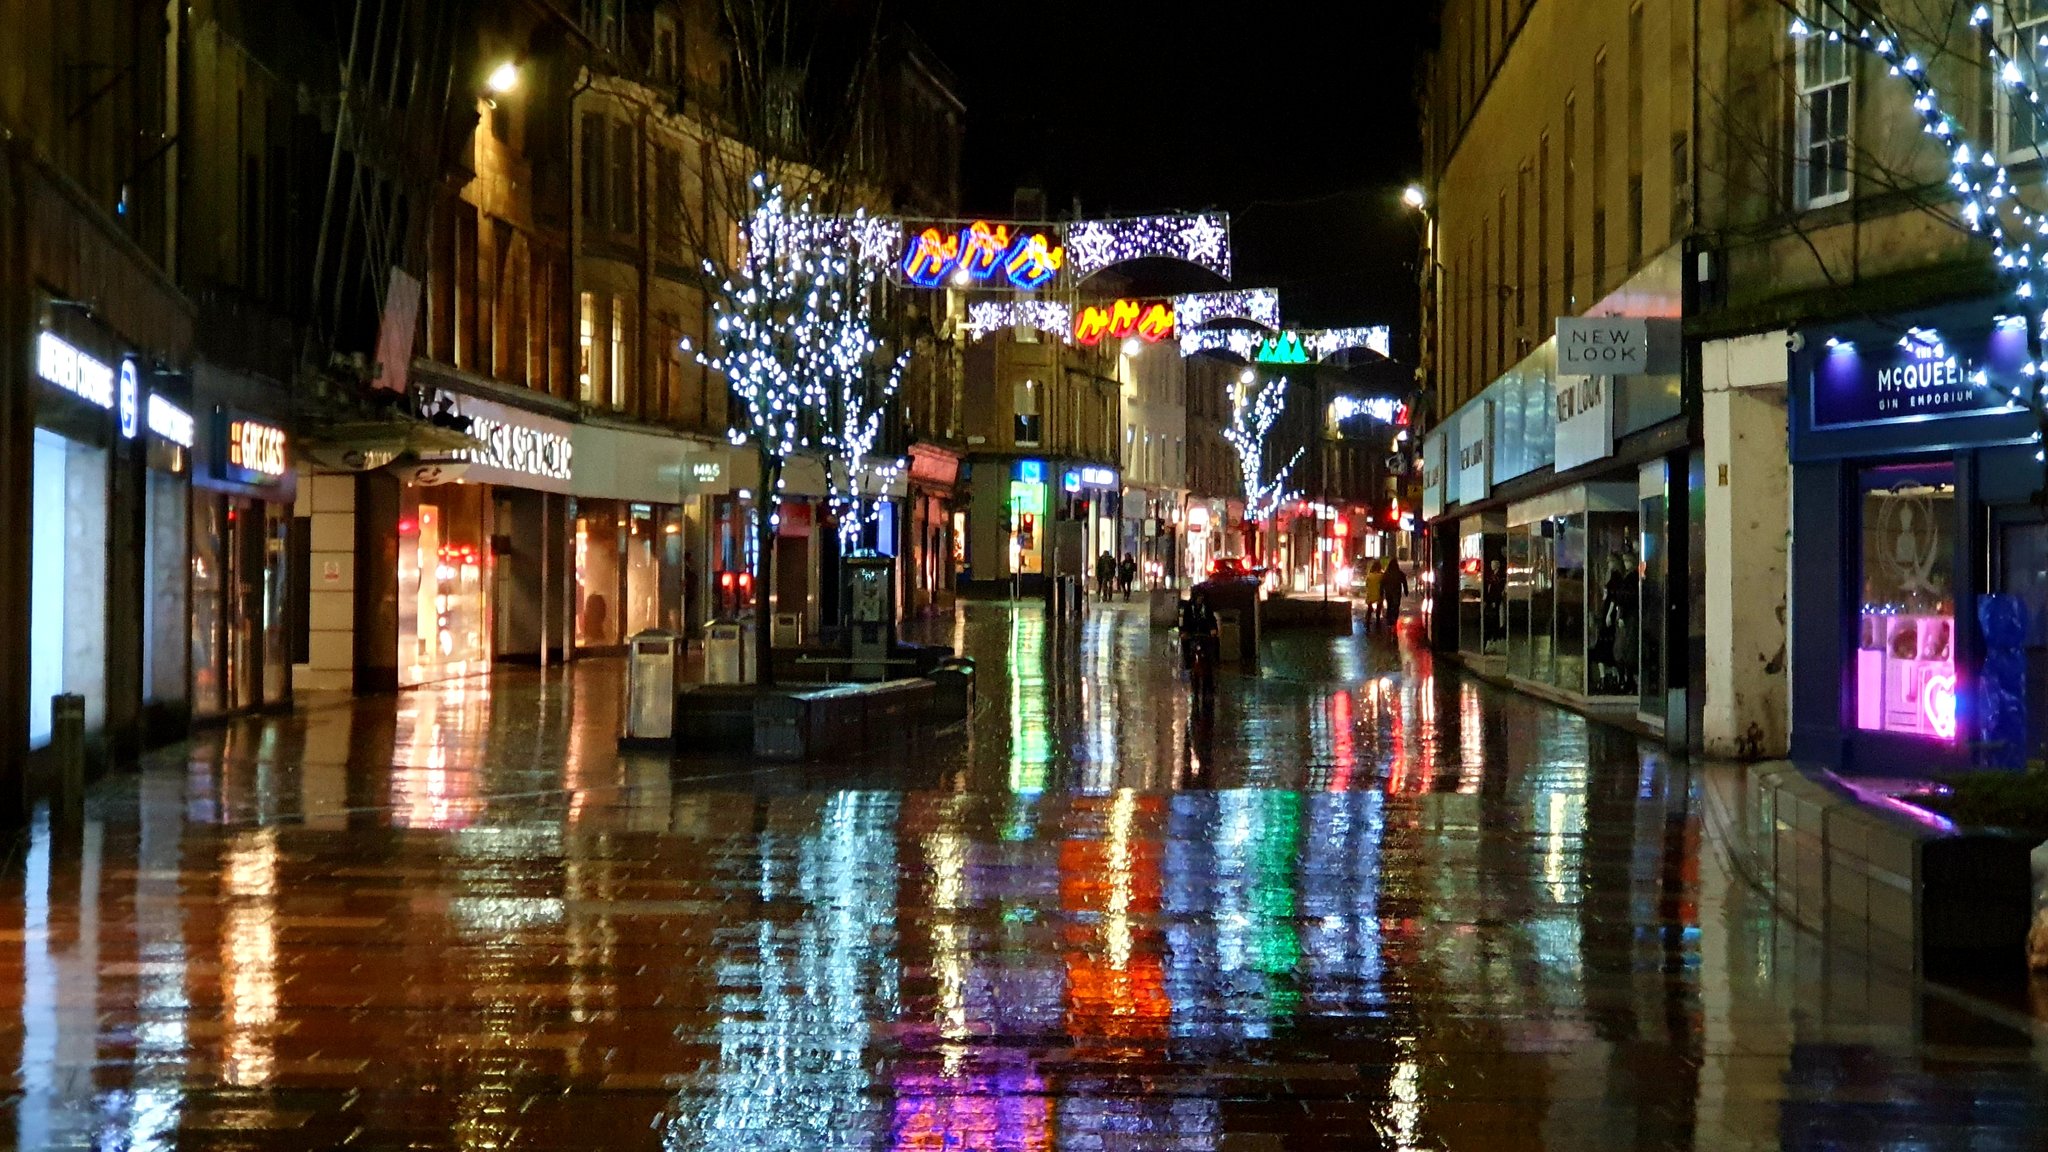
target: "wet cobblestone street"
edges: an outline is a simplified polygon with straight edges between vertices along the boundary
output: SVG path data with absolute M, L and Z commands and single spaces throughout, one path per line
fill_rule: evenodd
M 2027 1022 L 1858 966 L 1780 921 L 1701 837 L 1693 772 L 1626 733 L 1455 674 L 1380 636 L 1276 635 L 1259 679 L 1226 669 L 1214 718 L 1191 716 L 1162 634 L 1135 608 L 1101 608 L 1073 635 L 1054 635 L 1037 609 L 972 603 L 927 634 L 977 658 L 981 707 L 969 725 L 923 733 L 859 763 L 772 768 L 617 751 L 618 661 L 525 671 L 229 725 L 99 786 L 82 833 L 37 826 L 2 882 L 0 1050 L 15 1055 L 0 1124 L 18 1147 L 1186 1150 L 1407 1149 L 2023 1149 L 2048 1147 L 2048 1049 Z

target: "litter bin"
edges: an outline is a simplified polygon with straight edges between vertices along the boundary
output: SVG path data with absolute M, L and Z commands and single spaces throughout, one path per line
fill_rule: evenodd
M 666 744 L 673 740 L 677 687 L 677 676 L 681 639 L 676 633 L 661 629 L 648 629 L 629 638 L 624 728 L 620 741 L 622 747 Z
M 802 643 L 802 627 L 803 617 L 801 613 L 775 613 L 773 617 L 772 634 L 772 644 L 778 648 L 793 648 L 800 647 Z
M 739 684 L 752 682 L 754 657 L 751 626 L 743 621 L 713 620 L 704 626 L 706 682 L 712 684 Z
M 934 715 L 942 719 L 955 720 L 965 719 L 972 714 L 976 692 L 976 671 L 973 659 L 964 657 L 951 657 L 944 660 L 926 676 L 936 684 L 931 706 Z
M 1223 661 L 1235 661 L 1241 658 L 1242 628 L 1242 617 L 1238 610 L 1224 610 L 1216 612 L 1219 659 Z

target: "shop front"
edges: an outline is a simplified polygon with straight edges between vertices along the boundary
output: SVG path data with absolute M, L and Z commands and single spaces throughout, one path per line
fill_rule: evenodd
M 1181 511 L 1182 567 L 1178 575 L 1181 580 L 1191 584 L 1206 579 L 1209 575 L 1215 559 L 1223 554 L 1222 546 L 1227 539 L 1228 501 L 1197 497 L 1187 497 Z
M 1634 374 L 1600 376 L 1560 359 L 1558 340 L 1548 341 L 1424 438 L 1418 502 L 1431 523 L 1433 569 L 1423 592 L 1434 643 L 1479 669 L 1529 691 L 1609 714 L 1631 716 L 1649 730 L 1665 728 L 1677 707 L 1677 739 L 1686 736 L 1685 699 L 1670 699 L 1671 669 L 1692 655 L 1672 645 L 1672 630 L 1690 620 L 1689 600 L 1671 608 L 1673 515 L 1684 515 L 1685 500 L 1673 500 L 1672 476 L 1685 483 L 1694 455 L 1682 407 L 1680 340 L 1675 325 L 1651 319 L 1599 317 L 1604 334 L 1629 350 Z
M 111 719 L 118 728 L 110 669 L 109 615 L 115 554 L 111 550 L 119 460 L 129 456 L 127 440 L 133 438 L 137 378 L 134 360 L 121 355 L 118 342 L 94 325 L 81 323 L 38 332 L 32 350 L 39 387 L 35 394 L 27 533 L 30 553 L 28 630 L 28 745 L 31 750 L 47 747 L 53 739 L 53 696 L 72 693 L 83 698 L 87 739 L 98 744 L 108 735 Z
M 195 367 L 193 396 L 201 415 L 190 522 L 192 711 L 196 719 L 210 719 L 290 705 L 292 686 L 289 607 L 292 504 L 297 494 L 291 439 L 275 387 L 202 361 Z
M 955 585 L 955 514 L 952 508 L 962 459 L 959 455 L 941 447 L 922 443 L 911 446 L 906 502 L 904 595 L 899 602 L 906 617 L 934 614 L 952 606 Z
M 1056 499 L 1057 521 L 1078 542 L 1073 549 L 1081 560 L 1078 566 L 1063 563 L 1060 570 L 1082 575 L 1092 582 L 1099 558 L 1105 553 L 1120 561 L 1122 540 L 1119 525 L 1122 518 L 1123 493 L 1119 471 L 1105 466 L 1074 462 L 1059 468 L 1060 482 Z
M 688 616 L 685 589 L 694 566 L 688 549 L 690 521 L 684 506 L 684 489 L 699 484 L 685 479 L 691 464 L 705 458 L 710 447 L 706 442 L 605 425 L 579 424 L 573 427 L 576 467 L 572 483 L 574 498 L 572 526 L 576 596 L 576 647 L 583 652 L 621 651 L 630 636 L 653 627 L 684 633 Z
M 968 498 L 965 517 L 956 517 L 956 539 L 962 542 L 965 562 L 956 586 L 977 588 L 985 592 L 1029 596 L 1042 595 L 1054 553 L 1052 539 L 1055 481 L 1054 468 L 1043 458 L 983 458 L 967 463 Z
M 1977 765 L 2019 767 L 2039 752 L 2048 636 L 2048 525 L 2036 500 L 2044 481 L 2034 418 L 2010 391 L 2033 384 L 2025 322 L 1981 305 L 1929 310 L 1899 325 L 1845 324 L 1807 330 L 1794 357 L 1791 414 L 1793 481 L 1793 755 L 1855 774 L 1918 774 Z
M 389 510 L 395 542 L 395 621 L 396 686 L 405 687 L 482 672 L 494 661 L 551 664 L 574 654 L 577 603 L 573 528 L 577 514 L 570 491 L 579 458 L 567 421 L 467 394 L 442 390 L 435 399 L 470 421 L 469 434 L 481 447 L 395 467 L 400 484 Z M 376 565 L 379 555 L 359 558 Z

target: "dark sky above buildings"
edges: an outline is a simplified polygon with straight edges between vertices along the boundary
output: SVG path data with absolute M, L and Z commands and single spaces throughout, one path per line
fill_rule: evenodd
M 1007 214 L 1017 185 L 1042 186 L 1055 216 L 1078 198 L 1089 216 L 1222 208 L 1232 213 L 1239 286 L 1278 286 L 1287 323 L 1313 327 L 1386 322 L 1396 325 L 1397 348 L 1413 348 L 1418 221 L 1399 203 L 1400 188 L 1421 174 L 1415 93 L 1421 55 L 1433 40 L 1434 3 L 1423 0 L 1272 0 L 1246 5 L 1060 0 L 913 0 L 913 22 L 958 77 L 968 112 L 966 208 L 972 213 Z

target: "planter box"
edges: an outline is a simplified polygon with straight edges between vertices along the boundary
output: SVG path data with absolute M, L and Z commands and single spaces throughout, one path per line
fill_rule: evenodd
M 678 693 L 674 730 L 676 747 L 695 755 L 747 755 L 753 750 L 757 688 L 747 684 L 730 685 L 690 685 Z
M 1706 791 L 1707 820 L 1728 845 L 1734 862 L 1789 918 L 1836 944 L 1886 965 L 1919 975 L 1960 970 L 2017 970 L 2023 965 L 2032 901 L 2028 855 L 2038 839 L 1986 829 L 1947 829 L 1935 818 L 1899 801 L 1873 800 L 1826 774 L 1808 774 L 1787 763 L 1718 768 Z

